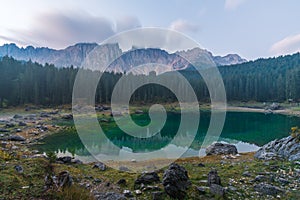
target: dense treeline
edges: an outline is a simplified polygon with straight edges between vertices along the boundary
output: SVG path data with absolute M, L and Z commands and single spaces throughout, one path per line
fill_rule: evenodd
M 226 89 L 228 100 L 232 100 L 247 101 L 251 100 L 260 101 L 284 101 L 291 99 L 299 101 L 300 99 L 300 53 L 293 54 L 295 55 L 282 56 L 277 58 L 261 59 L 237 65 L 219 67 Z
M 275 58 L 261 59 L 237 65 L 219 67 L 221 73 L 224 81 L 228 101 L 232 100 L 247 101 L 251 100 L 258 101 L 285 101 L 288 99 L 300 100 L 300 54 L 298 53 L 293 55 Z M 68 68 L 56 68 L 55 66 L 47 64 L 43 66 L 37 63 L 16 61 L 12 58 L 4 57 L 0 61 L 0 107 L 21 105 L 28 104 L 51 105 L 58 105 L 71 103 L 72 97 L 73 84 L 78 70 L 72 67 Z M 132 101 L 175 101 L 176 99 L 173 93 L 168 89 L 158 85 L 146 85 L 136 91 L 132 97 Z M 102 77 L 97 90 L 96 99 L 97 103 L 108 103 L 111 98 L 111 94 L 115 85 L 122 74 L 104 73 Z M 209 101 L 209 93 L 200 75 L 190 70 L 181 72 L 190 82 L 197 94 L 199 101 Z M 178 90 L 185 91 L 184 85 L 177 81 L 169 78 Z M 129 77 L 134 82 L 145 78 L 145 75 L 134 76 L 130 74 Z M 89 72 L 97 76 L 101 73 Z M 171 77 L 173 73 L 169 73 Z

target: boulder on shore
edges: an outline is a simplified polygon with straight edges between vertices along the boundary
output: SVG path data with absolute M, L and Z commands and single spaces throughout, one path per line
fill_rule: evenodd
M 189 180 L 188 174 L 184 167 L 181 166 L 175 163 L 172 163 L 169 167 L 164 173 L 163 178 L 163 184 L 165 191 L 171 198 L 178 199 L 184 199 L 186 195 L 186 191 L 188 187 L 191 183 Z
M 258 159 L 264 160 L 281 159 L 287 159 L 285 160 L 293 161 L 300 160 L 300 142 L 295 138 L 291 136 L 289 136 L 284 138 L 275 140 L 268 143 L 262 147 L 255 153 L 254 157 Z
M 206 151 L 205 151 L 207 155 L 226 155 L 230 154 L 234 155 L 238 154 L 237 148 L 233 145 L 224 143 L 220 143 L 216 142 L 217 143 L 214 143 L 206 148 Z
M 217 170 L 213 169 L 208 173 L 208 183 L 207 181 L 208 186 L 211 186 L 212 184 L 221 185 L 221 180 L 217 172 Z
M 136 179 L 135 184 L 147 184 L 156 183 L 160 181 L 160 179 L 157 173 L 155 172 L 147 172 L 143 173 Z

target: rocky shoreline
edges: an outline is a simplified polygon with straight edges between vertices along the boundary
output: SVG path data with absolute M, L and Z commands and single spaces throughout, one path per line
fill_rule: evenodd
M 68 156 L 58 158 L 54 155 L 44 155 L 29 149 L 30 145 L 38 142 L 42 138 L 66 128 L 67 127 L 54 125 L 52 121 L 59 120 L 72 121 L 72 115 L 66 110 L 48 110 L 41 113 L 39 109 L 37 113 L 25 113 L 14 115 L 12 119 L 1 120 L 2 128 L 1 127 L 0 176 L 0 199 L 49 198 L 54 195 L 56 199 L 79 199 L 99 199 L 103 200 L 122 199 L 204 199 L 213 199 L 217 198 L 232 199 L 283 199 L 299 199 L 300 181 L 300 146 L 297 138 L 291 136 L 268 143 L 255 153 L 238 153 L 236 147 L 230 144 L 216 143 L 206 149 L 207 156 L 200 158 L 181 158 L 168 167 L 149 172 L 145 172 L 141 174 L 129 173 L 125 170 L 121 171 L 113 169 L 101 162 L 85 164 Z M 126 166 L 126 161 L 122 165 Z

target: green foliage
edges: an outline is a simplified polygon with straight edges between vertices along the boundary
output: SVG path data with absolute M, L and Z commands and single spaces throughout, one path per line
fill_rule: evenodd
M 296 138 L 297 142 L 300 142 L 300 129 L 297 127 L 292 127 L 291 129 L 291 133 L 290 133 L 293 138 Z
M 93 198 L 91 194 L 90 194 L 88 190 L 84 189 L 84 188 L 77 185 L 72 185 L 72 186 L 64 188 L 62 191 L 57 193 L 57 199 L 66 200 L 92 200 Z
M 52 151 L 47 152 L 46 154 L 48 158 L 50 163 L 54 163 L 56 161 L 57 157 L 56 153 Z
M 279 101 L 283 102 L 289 99 L 300 100 L 300 54 L 298 53 L 293 55 L 275 58 L 261 59 L 241 64 L 228 66 L 223 66 L 219 67 L 224 83 L 228 101 L 248 101 L 252 100 L 257 101 Z M 23 105 L 27 104 L 52 105 L 71 104 L 73 85 L 78 69 L 71 68 L 57 68 L 53 65 L 45 64 L 44 66 L 37 63 L 16 61 L 12 58 L 4 57 L 0 60 L 0 107 Z M 177 102 L 176 96 L 168 89 L 162 86 L 155 84 L 147 84 L 135 91 L 131 98 L 131 102 Z M 86 70 L 86 72 L 89 76 L 98 77 L 102 75 L 97 88 L 95 99 L 97 103 L 109 103 L 111 99 L 111 95 L 115 85 L 122 75 L 107 72 L 103 73 Z M 202 76 L 191 69 L 179 72 L 190 82 L 200 102 L 209 102 L 210 95 Z M 169 84 L 174 86 L 179 91 L 186 91 L 185 85 L 174 78 L 174 73 L 171 72 L 163 74 Z M 145 79 L 145 75 L 138 75 L 126 74 L 127 78 L 133 83 L 140 82 Z M 211 77 L 212 81 L 215 78 Z
M 0 158 L 4 160 L 10 160 L 12 157 L 10 154 L 4 151 L 0 150 Z

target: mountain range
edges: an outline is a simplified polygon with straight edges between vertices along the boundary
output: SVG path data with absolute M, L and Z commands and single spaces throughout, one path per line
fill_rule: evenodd
M 125 54 L 112 65 L 114 65 L 111 71 L 120 72 L 128 71 L 134 66 L 145 63 L 160 63 L 168 66 L 168 68 L 161 71 L 170 71 L 188 68 L 188 63 L 180 57 L 183 56 L 196 65 L 200 65 L 208 59 L 214 62 L 218 66 L 230 65 L 234 64 L 238 64 L 248 61 L 235 54 L 229 54 L 225 56 L 215 56 L 209 51 L 198 48 L 177 52 L 172 54 L 160 49 L 139 49 L 135 50 L 133 49 Z M 90 52 L 97 47 L 99 51 L 105 55 L 109 54 L 112 55 L 120 55 L 123 53 L 118 44 L 111 44 L 99 45 L 95 43 L 79 43 L 60 50 L 53 49 L 45 47 L 40 47 L 36 48 L 32 46 L 27 46 L 26 48 L 20 47 L 13 43 L 11 44 L 5 44 L 0 47 L 0 57 L 9 56 L 19 60 L 36 62 L 42 64 L 48 63 L 49 64 L 53 64 L 57 67 L 71 67 L 69 66 L 79 67 Z M 152 71 L 160 71 L 159 67 L 153 65 Z

